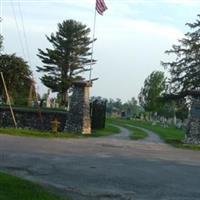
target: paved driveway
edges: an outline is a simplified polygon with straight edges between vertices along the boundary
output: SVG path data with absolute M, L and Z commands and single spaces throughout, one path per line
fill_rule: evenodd
M 4 135 L 0 135 L 0 170 L 9 172 L 49 186 L 64 196 L 67 195 L 73 197 L 74 200 L 106 200 L 110 199 L 121 200 L 200 200 L 200 152 L 194 151 L 175 149 L 165 144 L 150 142 L 138 142 L 127 140 L 128 130 L 122 129 L 121 135 L 104 138 L 78 139 L 71 139 L 67 140 L 61 139 L 45 139 L 18 137 Z

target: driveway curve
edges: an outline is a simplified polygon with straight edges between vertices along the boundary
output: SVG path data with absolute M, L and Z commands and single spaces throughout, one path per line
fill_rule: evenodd
M 147 129 L 140 127 L 128 124 L 127 125 L 127 126 L 137 128 L 147 133 L 148 135 L 149 136 L 141 140 L 139 140 L 139 142 L 146 143 L 153 143 L 160 144 L 164 144 L 164 141 L 155 133 Z

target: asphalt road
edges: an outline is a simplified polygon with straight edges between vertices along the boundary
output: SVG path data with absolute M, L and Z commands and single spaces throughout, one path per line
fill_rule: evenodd
M 128 130 L 122 129 L 121 135 L 104 138 L 78 139 L 63 140 L 65 139 L 44 139 L 8 136 L 6 135 L 0 135 L 0 170 L 4 171 L 44 184 L 63 196 L 69 196 L 76 200 L 110 200 L 108 199 L 118 200 L 200 200 L 200 152 L 196 151 L 184 150 L 176 149 L 162 143 L 146 142 L 137 142 L 127 140 Z

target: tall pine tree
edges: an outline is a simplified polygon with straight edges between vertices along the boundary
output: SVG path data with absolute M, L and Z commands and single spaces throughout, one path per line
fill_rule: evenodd
M 39 52 L 38 56 L 45 65 L 36 68 L 38 72 L 45 72 L 41 79 L 42 83 L 49 88 L 54 92 L 58 92 L 61 96 L 63 105 L 66 105 L 68 100 L 67 98 L 68 94 L 68 91 L 72 85 L 73 82 L 77 80 L 83 80 L 83 77 L 80 76 L 80 72 L 81 73 L 88 70 L 88 66 L 91 61 L 90 56 L 91 54 L 90 49 L 90 45 L 93 41 L 89 37 L 90 31 L 91 30 L 81 23 L 74 20 L 67 20 L 58 24 L 58 31 L 54 34 L 53 32 L 50 37 L 46 36 L 48 40 L 52 45 L 53 49 L 46 48 L 45 52 L 39 48 Z M 96 63 L 93 59 L 92 64 Z
M 182 98 L 186 96 L 200 96 L 200 19 L 199 21 L 200 15 L 198 15 L 198 19 L 193 23 L 189 23 L 185 24 L 192 30 L 190 32 L 186 33 L 184 38 L 180 40 L 178 45 L 173 45 L 171 50 L 166 51 L 167 54 L 172 54 L 176 56 L 176 59 L 172 62 L 162 62 L 162 65 L 169 70 L 171 76 L 169 80 L 168 91 L 166 96 L 170 98 Z

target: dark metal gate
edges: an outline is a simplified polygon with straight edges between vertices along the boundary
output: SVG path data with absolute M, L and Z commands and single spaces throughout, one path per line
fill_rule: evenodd
M 92 129 L 101 129 L 105 128 L 106 112 L 106 100 L 98 99 L 94 99 L 96 100 L 93 100 L 90 104 L 91 121 L 91 125 Z

